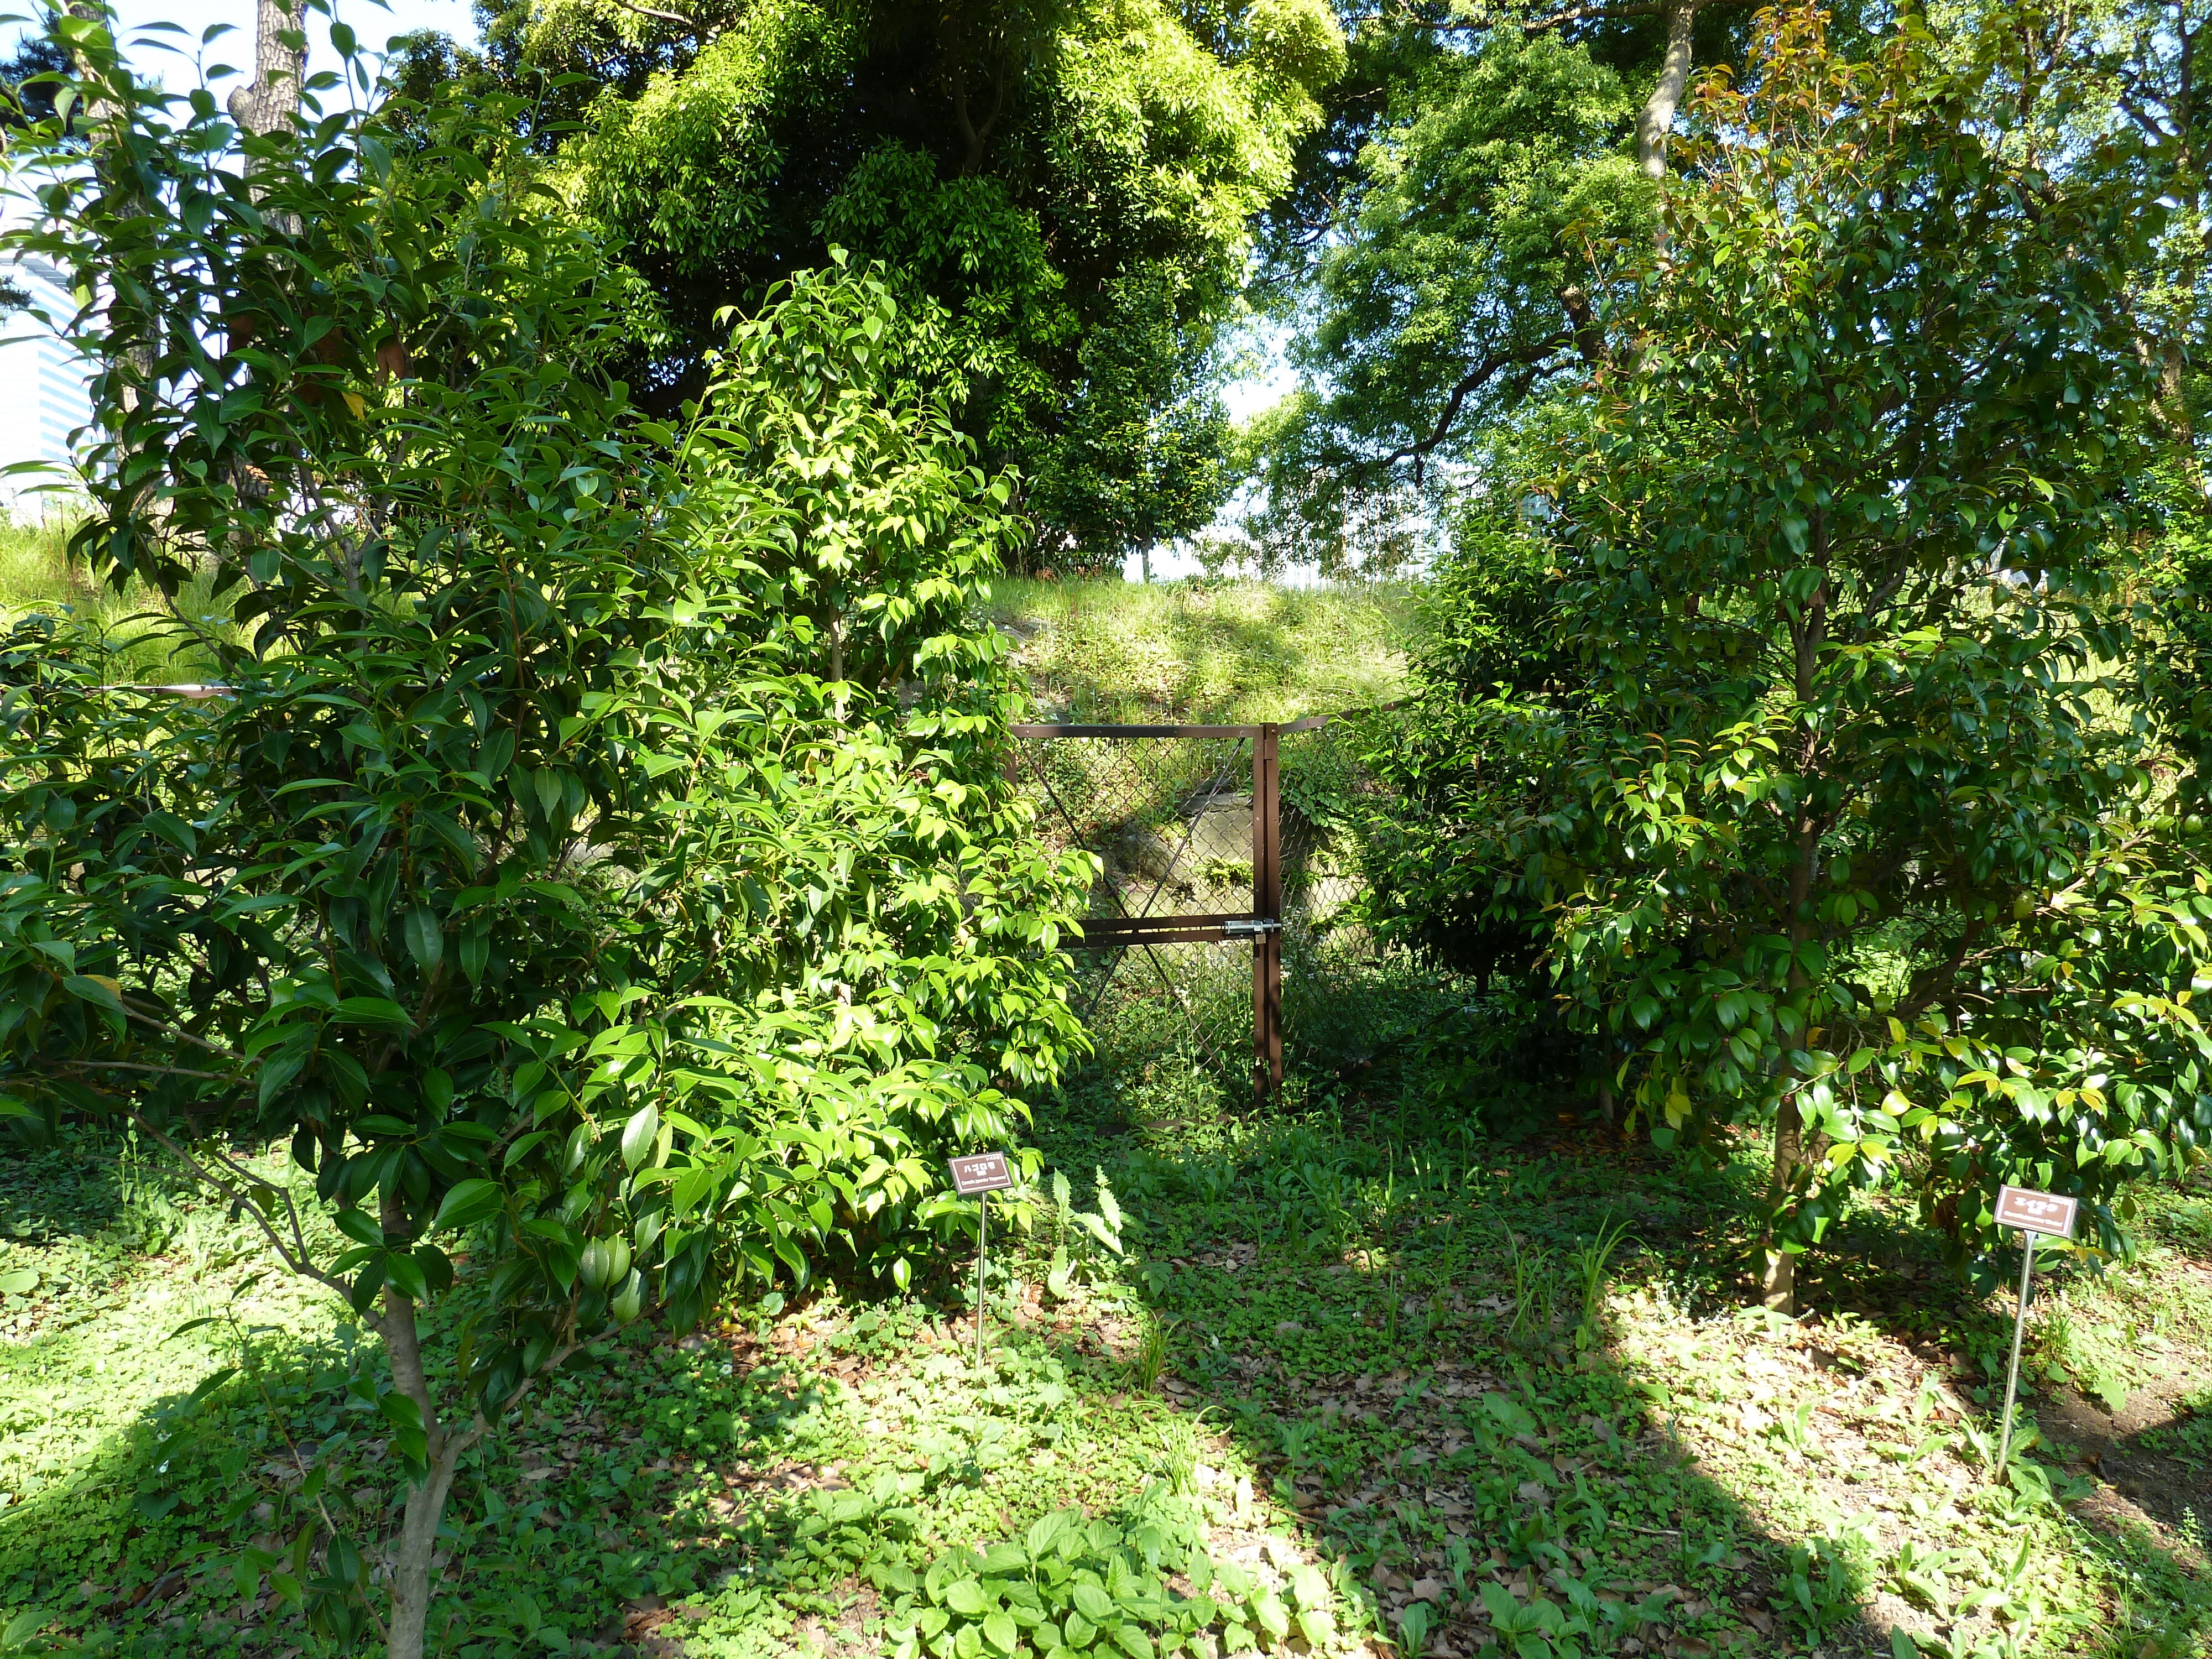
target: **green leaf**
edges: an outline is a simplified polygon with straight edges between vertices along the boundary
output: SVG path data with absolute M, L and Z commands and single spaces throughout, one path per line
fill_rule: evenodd
M 0 1294 L 21 1296 L 27 1295 L 38 1285 L 40 1275 L 34 1268 L 19 1268 L 0 1273 Z M 191 1327 L 179 1327 L 179 1331 Z
M 403 935 L 410 956 L 425 973 L 434 970 L 442 957 L 444 945 L 443 933 L 437 915 L 428 904 L 417 903 L 406 912 L 403 925 Z
M 10 1647 L 21 1646 L 35 1636 L 48 1620 L 48 1615 L 42 1609 L 32 1607 L 20 1611 L 11 1618 L 3 1630 L 0 1630 L 0 1643 Z
M 385 1235 L 380 1223 L 365 1211 L 356 1206 L 348 1206 L 335 1210 L 333 1219 L 339 1231 L 348 1237 L 366 1247 L 381 1248 L 385 1242 Z
M 117 981 L 103 976 L 69 974 L 63 980 L 64 988 L 77 997 L 94 1003 L 120 1018 L 125 1012 Z
M 488 1219 L 500 1212 L 505 1195 L 498 1183 L 488 1179 L 472 1178 L 457 1182 L 447 1194 L 431 1225 L 434 1231 L 465 1229 Z
M 941 1600 L 945 1607 L 964 1617 L 979 1618 L 984 1615 L 989 1606 L 980 1585 L 974 1579 L 963 1579 L 946 1586 Z
M 659 1127 L 659 1115 L 656 1106 L 649 1103 L 630 1117 L 624 1127 L 620 1139 L 621 1155 L 626 1169 L 635 1171 L 651 1152 Z
M 1100 1586 L 1087 1582 L 1079 1581 L 1072 1586 L 1070 1598 L 1075 1609 L 1094 1625 L 1104 1626 L 1118 1621 L 1119 1613 L 1115 1602 Z
M 1249 1605 L 1255 1620 L 1278 1643 L 1286 1640 L 1290 1628 L 1289 1612 L 1274 1591 L 1267 1590 L 1254 1597 Z
M 982 1619 L 982 1628 L 987 1641 L 1001 1654 L 1012 1656 L 1019 1642 L 1019 1632 L 1015 1622 L 1003 1612 L 992 1612 Z
M 404 1009 L 389 999 L 368 996 L 343 998 L 332 1010 L 331 1019 L 336 1024 L 360 1025 L 397 1033 L 410 1033 L 413 1029 L 412 1022 Z
M 135 1505 L 141 1516 L 149 1523 L 159 1521 L 176 1508 L 181 1500 L 181 1493 L 172 1491 L 157 1493 L 139 1493 L 135 1499 Z
M 1065 1644 L 1070 1648 L 1079 1650 L 1087 1648 L 1097 1634 L 1097 1627 L 1079 1612 L 1071 1612 L 1066 1616 L 1062 1626 Z

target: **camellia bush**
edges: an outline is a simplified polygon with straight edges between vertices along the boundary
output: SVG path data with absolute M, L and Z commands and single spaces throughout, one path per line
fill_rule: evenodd
M 143 584 L 198 696 L 118 684 L 106 642 L 65 614 L 31 616 L 0 639 L 0 1113 L 128 1119 L 249 1216 L 288 1267 L 331 1285 L 381 1334 L 391 1373 L 376 1401 L 410 1482 L 394 1538 L 313 1540 L 316 1572 L 242 1559 L 335 1638 L 423 1652 L 439 1518 L 462 1457 L 577 1346 L 650 1311 L 696 1322 L 719 1292 L 840 1271 L 904 1285 L 964 1212 L 940 1191 L 943 1152 L 1012 1138 L 1023 1108 L 1005 1089 L 1048 1082 L 1079 1040 L 1052 945 L 1086 873 L 1040 847 L 997 759 L 1016 687 L 975 602 L 1012 532 L 1005 482 L 982 477 L 939 411 L 885 392 L 891 301 L 876 280 L 836 270 L 796 278 L 734 332 L 681 424 L 646 421 L 605 367 L 625 340 L 631 285 L 540 189 L 507 106 L 460 98 L 396 112 L 360 70 L 365 103 L 241 134 L 205 92 L 174 97 L 135 83 L 101 21 L 67 13 L 53 25 L 73 70 L 52 77 L 62 112 L 12 141 L 37 221 L 10 240 L 67 270 L 85 303 L 52 322 L 95 370 L 79 483 L 91 502 L 71 554 L 109 582 Z M 422 1316 L 445 1302 L 461 1333 L 450 1364 L 425 1365 Z M 261 1153 L 274 1144 L 301 1174 L 287 1185 Z
M 1550 556 L 1558 599 L 1542 624 L 1577 668 L 1490 690 L 1437 671 L 1394 777 L 1415 805 L 1372 844 L 1400 927 L 1489 927 L 1528 945 L 1527 960 L 1660 1142 L 1724 1155 L 1731 1125 L 1761 1125 L 1774 1142 L 1760 1262 L 1769 1305 L 1794 1307 L 1794 1257 L 1818 1241 L 1854 1186 L 1904 1179 L 1965 1264 L 1991 1265 L 1996 1189 L 2006 1182 L 2079 1194 L 2090 1247 L 2124 1251 L 2130 1180 L 2199 1159 L 2212 1122 L 2208 1043 L 2191 997 L 2205 969 L 2212 893 L 2198 823 L 2173 793 L 2176 698 L 2142 683 L 2158 625 L 2137 574 L 2145 403 L 2124 286 L 2157 212 L 2104 170 L 2058 179 L 1993 143 L 1980 123 L 2004 94 L 1991 74 L 1948 70 L 1913 17 L 1861 63 L 1838 55 L 1812 9 L 1765 13 L 1747 94 L 1717 76 L 1705 85 L 1657 245 L 1600 252 L 1592 285 L 1608 342 L 1601 368 L 1520 532 Z

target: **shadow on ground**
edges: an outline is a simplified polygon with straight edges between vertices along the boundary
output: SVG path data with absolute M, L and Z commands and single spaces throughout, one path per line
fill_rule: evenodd
M 842 1305 L 830 1293 L 772 1322 L 749 1316 L 679 1341 L 640 1335 L 589 1352 L 473 1462 L 456 1492 L 435 1628 L 453 1659 L 616 1651 L 671 1656 L 878 1652 L 890 1583 L 955 1548 L 1018 1537 L 1041 1515 L 1072 1505 L 1110 1516 L 1170 1492 L 1199 1506 L 1218 1556 L 1267 1571 L 1290 1558 L 1333 1561 L 1350 1633 L 1439 1656 L 1897 1654 L 1899 1631 L 1937 1653 L 2188 1654 L 2202 1645 L 2203 1570 L 2147 1462 L 2135 1512 L 2053 1460 L 2000 1489 L 1985 1481 L 1978 1361 L 1935 1338 L 1947 1320 L 1972 1349 L 1996 1319 L 1927 1268 L 1912 1235 L 1869 1231 L 1862 1269 L 1833 1255 L 1814 1280 L 1821 1316 L 1778 1328 L 1738 1312 L 1741 1193 L 1621 1148 L 1401 1133 L 1399 1126 L 1183 1114 L 1172 1130 L 1145 1127 L 1147 1100 L 1075 1092 L 1044 1139 L 1085 1197 L 1099 1167 L 1134 1217 L 1133 1260 L 1059 1299 L 1041 1292 L 1050 1229 L 1003 1261 L 984 1376 L 957 1304 Z M 362 1652 L 364 1639 L 326 1619 L 320 1636 L 278 1575 L 312 1595 L 335 1534 L 360 1540 L 372 1571 L 394 1499 L 387 1445 L 353 1384 L 381 1364 L 372 1341 L 295 1325 L 240 1329 L 233 1375 L 206 1361 L 40 1494 L 0 1516 L 0 1590 L 8 1613 L 41 1609 L 49 1639 L 135 1655 Z M 2147 1425 L 2103 1454 L 2131 1480 Z M 2044 1431 L 2084 1457 L 2099 1449 L 2047 1411 Z M 2175 1329 L 2177 1351 L 2201 1356 L 2203 1331 Z

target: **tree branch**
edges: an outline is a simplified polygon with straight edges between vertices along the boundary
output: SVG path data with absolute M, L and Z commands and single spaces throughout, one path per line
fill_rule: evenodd
M 646 4 L 637 3 L 637 0 L 613 0 L 617 6 L 641 16 L 669 23 L 683 29 L 696 38 L 702 33 L 699 24 L 692 19 Z
M 288 1269 L 298 1275 L 312 1279 L 346 1297 L 350 1289 L 342 1279 L 314 1266 L 303 1251 L 296 1253 L 289 1247 L 243 1185 L 227 1181 L 206 1168 L 166 1133 L 137 1111 L 129 1112 L 131 1123 L 185 1165 L 198 1180 L 222 1195 L 240 1212 L 250 1217 L 263 1233 Z M 242 1181 L 265 1187 L 270 1183 L 260 1182 L 217 1153 L 216 1161 Z
M 1443 441 L 1468 398 L 1502 371 L 1518 365 L 1531 370 L 1530 379 L 1559 366 L 1547 361 L 1562 347 L 1571 343 L 1572 337 L 1561 332 L 1529 345 L 1495 351 L 1478 364 L 1455 386 L 1429 435 L 1403 446 L 1370 464 L 1375 470 L 1385 469 L 1409 459 L 1416 461 L 1415 476 L 1417 484 L 1423 477 L 1426 458 Z
M 1522 24 L 1523 33 L 1530 35 L 1583 21 L 1607 21 L 1662 15 L 1666 9 L 1663 0 L 1632 0 L 1631 3 L 1619 5 L 1599 3 L 1574 6 L 1540 17 L 1526 19 Z

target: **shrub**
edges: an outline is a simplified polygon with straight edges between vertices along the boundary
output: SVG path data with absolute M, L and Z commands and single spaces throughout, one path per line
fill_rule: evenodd
M 80 473 L 92 505 L 71 550 L 109 582 L 143 581 L 173 600 L 157 629 L 216 664 L 222 694 L 188 701 L 110 684 L 111 660 L 69 618 L 29 617 L 0 644 L 0 1109 L 126 1115 L 252 1218 L 289 1266 L 341 1291 L 381 1333 L 393 1378 L 377 1402 L 415 1479 L 393 1558 L 389 1618 L 374 1610 L 361 1548 L 329 1539 L 309 1611 L 329 1634 L 420 1653 L 438 1517 L 462 1455 L 580 1343 L 656 1305 L 685 1322 L 726 1283 L 801 1280 L 826 1264 L 908 1283 L 929 1226 L 957 1224 L 934 1154 L 1007 1136 L 1022 1108 L 994 1084 L 1048 1081 L 1077 1038 L 1050 943 L 1081 873 L 1036 845 L 994 754 L 1014 693 L 1000 643 L 975 611 L 1011 532 L 1005 484 L 975 472 L 939 410 L 888 401 L 876 352 L 891 305 L 878 282 L 838 271 L 799 278 L 738 331 L 680 429 L 643 420 L 603 368 L 623 332 L 627 292 L 597 247 L 543 196 L 507 105 L 455 98 L 398 119 L 380 102 L 240 138 L 204 93 L 177 99 L 134 84 L 100 22 L 70 14 L 54 24 L 76 68 L 63 89 L 91 113 L 91 160 L 55 121 L 17 139 L 43 218 L 12 242 L 57 261 L 93 301 L 53 325 L 93 359 L 94 415 Z M 293 1205 L 240 1154 L 275 1140 L 310 1171 L 349 1248 L 319 1254 Z M 423 1362 L 417 1311 L 448 1297 L 466 1314 L 448 1382 Z M 234 623 L 216 629 L 173 597 L 203 578 Z

